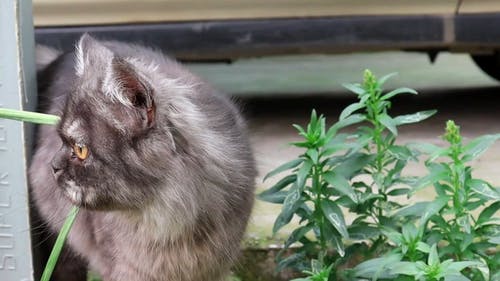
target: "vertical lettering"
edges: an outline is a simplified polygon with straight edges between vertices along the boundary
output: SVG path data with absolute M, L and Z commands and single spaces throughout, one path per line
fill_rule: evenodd
M 7 141 L 7 132 L 4 125 L 0 125 L 0 151 L 7 151 L 7 147 L 6 149 L 5 144 Z
M 9 190 L 2 189 L 2 187 L 9 187 L 8 177 L 8 173 L 6 172 L 2 172 L 4 173 L 0 173 L 0 207 L 7 208 L 9 208 L 11 205 L 11 197 L 8 191 Z
M 14 256 L 12 255 L 5 255 L 1 257 L 0 264 L 0 270 L 16 270 L 16 261 Z
M 7 224 L 7 222 L 5 220 L 5 215 L 2 213 L 0 213 L 0 229 L 5 228 L 12 228 L 12 225 L 11 224 Z
M 7 132 L 4 125 L 0 125 L 0 142 L 5 142 L 3 143 L 7 142 Z
M 8 176 L 8 173 L 6 172 L 2 172 L 4 173 L 0 173 L 0 186 L 8 186 L 9 184 L 7 180 Z
M 15 240 L 13 234 L 5 233 L 0 233 L 0 249 L 14 249 L 15 245 Z

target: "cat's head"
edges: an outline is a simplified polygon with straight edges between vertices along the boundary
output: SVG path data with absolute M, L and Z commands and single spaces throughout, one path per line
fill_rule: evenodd
M 173 151 L 173 143 L 166 140 L 159 142 L 154 139 L 167 135 L 158 133 L 158 124 L 156 108 L 156 90 L 146 70 L 133 63 L 134 57 L 121 57 L 103 43 L 85 34 L 77 44 L 75 54 L 75 68 L 76 78 L 71 88 L 58 130 L 63 144 L 52 160 L 52 168 L 57 182 L 67 196 L 74 204 L 93 208 L 104 209 L 131 208 L 139 206 L 156 195 L 151 188 L 161 179 L 155 168 L 155 163 L 165 166 Z

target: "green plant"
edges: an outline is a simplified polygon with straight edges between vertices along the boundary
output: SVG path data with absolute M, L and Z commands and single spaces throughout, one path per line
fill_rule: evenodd
M 447 121 L 444 138 L 449 145 L 443 148 L 429 144 L 419 145 L 420 149 L 430 155 L 425 164 L 429 170 L 429 175 L 418 180 L 414 187 L 415 191 L 426 186 L 433 185 L 437 196 L 432 202 L 424 202 L 410 207 L 404 211 L 405 215 L 416 216 L 420 213 L 425 213 L 420 218 L 420 232 L 423 240 L 432 243 L 440 243 L 444 245 L 439 249 L 442 255 L 457 261 L 475 260 L 482 263 L 476 268 L 465 273 L 472 280 L 490 280 L 494 276 L 499 279 L 500 264 L 497 255 L 492 255 L 493 251 L 500 243 L 500 225 L 494 215 L 500 208 L 500 189 L 493 186 L 486 181 L 472 177 L 473 168 L 466 164 L 477 158 L 491 145 L 500 138 L 500 135 L 485 135 L 474 139 L 464 145 L 460 133 L 460 128 L 452 121 Z M 479 215 L 475 215 L 475 211 L 480 211 Z
M 406 261 L 401 261 L 402 256 L 396 253 L 391 253 L 380 258 L 373 259 L 365 262 L 357 266 L 356 269 L 358 276 L 365 276 L 371 280 L 378 280 L 419 281 L 439 281 L 444 279 L 446 281 L 460 281 L 469 280 L 460 272 L 467 268 L 481 266 L 481 263 L 476 261 L 462 261 L 458 262 L 451 259 L 441 262 L 436 243 L 431 246 L 420 241 L 420 246 L 418 250 L 422 253 L 422 258 L 418 260 Z
M 299 224 L 284 243 L 284 250 L 296 244 L 295 253 L 285 258 L 279 254 L 279 271 L 287 265 L 303 272 L 308 276 L 299 280 L 390 280 L 407 281 L 424 280 L 447 281 L 456 280 L 493 281 L 500 280 L 498 247 L 500 228 L 494 215 L 500 207 L 499 189 L 482 180 L 472 178 L 472 168 L 465 164 L 476 158 L 498 139 L 500 135 L 488 135 L 477 138 L 463 146 L 458 126 L 448 121 L 445 137 L 450 146 L 443 148 L 429 144 L 400 144 L 396 142 L 399 126 L 422 121 L 433 115 L 435 111 L 425 111 L 392 117 L 389 113 L 392 97 L 404 93 L 417 94 L 413 89 L 401 88 L 385 93 L 381 87 L 392 74 L 377 80 L 370 71 L 365 71 L 363 83 L 344 85 L 358 96 L 358 101 L 346 107 L 335 124 L 328 128 L 324 117 L 313 111 L 306 129 L 294 124 L 303 140 L 292 144 L 305 150 L 298 158 L 282 165 L 269 173 L 265 179 L 286 171 L 290 173 L 259 195 L 262 200 L 283 205 L 282 210 L 275 222 L 273 233 L 290 223 L 295 215 Z M 409 206 L 399 203 L 398 196 L 411 197 L 417 190 L 434 186 L 437 194 L 435 201 L 419 202 Z M 423 177 L 404 176 L 403 172 L 409 161 L 417 161 L 421 155 L 430 155 L 425 163 L 430 173 Z M 344 219 L 345 210 L 356 217 L 349 226 Z M 343 127 L 357 125 L 354 133 L 341 133 Z M 479 208 L 484 208 L 477 217 L 472 213 Z M 357 264 L 353 269 L 339 270 L 351 267 Z
M 396 144 L 399 126 L 419 122 L 426 119 L 435 114 L 436 110 L 431 110 L 393 117 L 389 113 L 392 97 L 401 94 L 418 94 L 414 90 L 407 88 L 399 88 L 384 94 L 382 86 L 393 74 L 388 75 L 377 80 L 373 74 L 367 70 L 364 75 L 364 80 L 362 84 L 347 84 L 343 86 L 357 94 L 358 102 L 352 104 L 345 108 L 340 115 L 339 120 L 341 121 L 355 114 L 360 114 L 366 122 L 358 127 L 354 134 L 357 154 L 369 159 L 358 172 L 349 177 L 350 183 L 355 196 L 341 198 L 341 204 L 357 215 L 349 229 L 352 238 L 363 240 L 371 239 L 369 255 L 374 255 L 385 247 L 386 237 L 380 232 L 384 228 L 390 227 L 400 229 L 402 222 L 390 215 L 403 206 L 395 198 L 401 196 L 408 196 L 411 192 L 410 184 L 414 178 L 402 176 L 402 172 L 410 161 L 417 161 L 418 153 L 406 145 Z
M 300 242 L 303 246 L 294 254 L 280 261 L 278 268 L 292 266 L 300 270 L 309 269 L 309 260 L 312 254 L 321 265 L 331 262 L 324 260 L 331 248 L 341 255 L 345 254 L 342 238 L 348 238 L 348 234 L 344 216 L 338 204 L 331 199 L 339 197 L 338 190 L 334 190 L 328 182 L 338 182 L 342 181 L 343 185 L 338 188 L 343 192 L 352 193 L 348 190 L 344 190 L 340 189 L 347 185 L 347 181 L 343 175 L 333 170 L 334 166 L 347 172 L 339 157 L 330 157 L 334 153 L 350 145 L 344 142 L 346 135 L 342 134 L 336 134 L 339 129 L 350 124 L 357 123 L 363 120 L 360 116 L 353 116 L 326 130 L 324 116 L 318 116 L 314 110 L 311 115 L 311 120 L 306 129 L 294 124 L 300 135 L 304 137 L 304 141 L 292 144 L 305 149 L 305 153 L 298 158 L 282 165 L 268 174 L 265 179 L 281 172 L 293 169 L 293 173 L 281 179 L 272 187 L 259 195 L 261 199 L 275 203 L 283 204 L 282 210 L 275 222 L 273 229 L 273 234 L 290 222 L 294 214 L 300 218 L 301 226 L 295 229 L 285 243 L 284 250 L 296 242 Z M 308 238 L 307 233 L 311 233 L 314 238 Z
M 40 281 L 49 281 L 54 269 L 67 237 L 77 215 L 80 208 L 73 206 L 64 223 L 54 245 L 50 255 Z
M 371 238 L 375 241 L 370 249 L 374 252 L 379 246 L 384 244 L 384 237 L 379 230 L 381 225 L 393 225 L 398 222 L 390 222 L 387 213 L 400 205 L 390 200 L 390 196 L 400 196 L 410 192 L 409 188 L 396 187 L 406 180 L 400 175 L 407 162 L 416 159 L 412 151 L 407 147 L 395 144 L 398 126 L 423 120 L 434 114 L 434 111 L 426 111 L 392 118 L 388 113 L 391 98 L 399 94 L 406 93 L 417 94 L 413 89 L 401 88 L 384 94 L 381 87 L 392 74 L 377 80 L 370 71 L 365 71 L 364 83 L 344 85 L 358 96 L 358 102 L 346 107 L 341 114 L 338 122 L 327 129 L 324 117 L 312 112 L 310 122 L 305 129 L 297 125 L 293 125 L 305 140 L 291 144 L 305 150 L 299 158 L 282 165 L 268 174 L 265 179 L 290 169 L 292 173 L 284 177 L 269 189 L 259 195 L 262 200 L 283 205 L 282 211 L 274 223 L 273 234 L 290 222 L 293 216 L 298 215 L 301 225 L 293 231 L 284 245 L 284 250 L 297 241 L 301 246 L 295 254 L 280 261 L 278 270 L 288 265 L 300 270 L 308 269 L 309 258 L 326 268 L 333 264 L 332 276 L 336 275 L 336 268 L 362 247 L 367 247 L 364 243 L 352 243 L 346 247 L 344 241 L 348 239 L 363 241 Z M 355 221 L 348 227 L 345 222 L 342 207 L 348 208 L 352 212 L 359 214 Z M 338 133 L 341 128 L 360 123 L 357 131 L 353 134 Z M 359 180 L 357 176 L 368 175 L 370 180 Z
M 485 181 L 472 177 L 472 167 L 466 164 L 481 155 L 489 146 L 499 139 L 500 135 L 486 135 L 478 137 L 463 145 L 459 127 L 452 121 L 447 121 L 444 139 L 450 144 L 444 148 L 429 144 L 415 145 L 422 151 L 430 156 L 425 163 L 429 171 L 428 175 L 420 178 L 414 183 L 412 192 L 433 185 L 437 196 L 433 201 L 417 203 L 399 210 L 394 216 L 408 220 L 418 220 L 419 224 L 418 228 L 411 223 L 404 225 L 402 235 L 393 229 L 387 229 L 384 233 L 396 247 L 389 255 L 360 264 L 356 269 L 356 275 L 360 277 L 372 276 L 385 267 L 389 275 L 377 275 L 376 279 L 398 278 L 398 274 L 414 276 L 416 280 L 458 280 L 493 281 L 500 280 L 499 257 L 495 250 L 500 244 L 500 227 L 494 215 L 500 208 L 500 190 Z M 387 268 L 389 264 L 399 269 L 395 271 Z M 429 254 L 428 263 L 424 264 L 425 254 Z M 448 259 L 442 263 L 438 263 L 440 257 Z M 474 211 L 483 208 L 478 215 L 474 215 Z M 429 245 L 434 245 L 429 250 Z M 439 257 L 437 255 L 439 245 Z
M 314 259 L 311 263 L 311 271 L 306 270 L 302 272 L 307 275 L 307 277 L 294 279 L 291 281 L 328 281 L 331 274 L 332 269 L 333 265 L 326 267 L 322 264 L 318 262 Z

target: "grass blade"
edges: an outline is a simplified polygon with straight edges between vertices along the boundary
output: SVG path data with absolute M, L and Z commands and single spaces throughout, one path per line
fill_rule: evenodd
M 69 213 L 57 238 L 54 246 L 50 255 L 42 276 L 40 281 L 49 281 L 54 269 L 58 259 L 63 246 L 65 242 L 74 221 L 77 215 L 79 208 L 75 206 L 73 206 Z
M 9 119 L 27 122 L 40 124 L 53 125 L 57 124 L 60 120 L 60 117 L 53 115 L 33 112 L 10 109 L 0 108 L 0 118 Z

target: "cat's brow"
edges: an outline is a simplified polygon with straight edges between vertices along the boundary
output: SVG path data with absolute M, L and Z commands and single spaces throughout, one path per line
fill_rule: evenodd
M 81 132 L 82 124 L 81 120 L 75 119 L 73 121 L 69 122 L 66 123 L 63 127 L 61 131 L 61 135 L 62 135 L 67 139 L 73 141 L 82 140 L 83 136 Z

